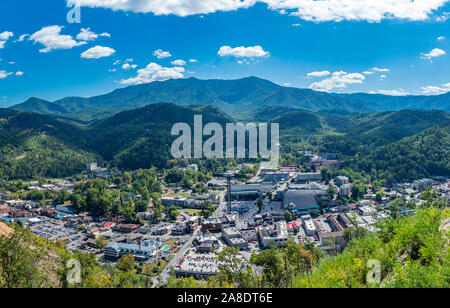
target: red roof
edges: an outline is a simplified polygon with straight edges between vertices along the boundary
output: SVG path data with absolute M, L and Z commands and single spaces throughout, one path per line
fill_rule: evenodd
M 300 227 L 300 223 L 296 221 L 295 220 L 292 224 L 292 225 L 295 229 L 295 227 Z

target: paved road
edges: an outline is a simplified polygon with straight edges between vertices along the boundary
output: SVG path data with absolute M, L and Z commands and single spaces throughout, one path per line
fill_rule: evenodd
M 198 227 L 189 239 L 172 259 L 161 274 L 153 279 L 153 288 L 157 287 L 166 283 L 170 275 L 171 269 L 175 267 L 178 263 L 181 257 L 183 256 L 193 243 L 194 240 L 197 236 L 200 230 L 200 227 Z

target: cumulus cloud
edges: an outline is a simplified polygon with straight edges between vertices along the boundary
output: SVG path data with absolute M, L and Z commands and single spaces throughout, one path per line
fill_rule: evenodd
M 18 71 L 14 74 L 17 76 L 21 76 L 24 75 L 24 72 L 20 71 Z
M 449 1 L 447 0 L 363 0 L 247 0 L 175 0 L 170 1 L 150 0 L 75 0 L 80 6 L 107 8 L 111 9 L 144 13 L 152 13 L 156 15 L 169 15 L 186 16 L 198 14 L 207 14 L 222 11 L 233 11 L 238 9 L 251 7 L 258 3 L 266 3 L 269 9 L 276 10 L 285 15 L 297 16 L 302 19 L 309 21 L 319 22 L 334 21 L 338 22 L 346 20 L 379 22 L 385 19 L 400 19 L 416 21 L 425 20 L 432 16 Z M 447 20 L 445 12 L 435 20 Z
M 217 54 L 221 57 L 230 56 L 232 56 L 240 58 L 262 58 L 269 57 L 270 53 L 266 51 L 260 46 L 246 47 L 242 46 L 240 47 L 232 48 L 229 46 L 222 46 Z
M 181 67 L 164 67 L 156 63 L 152 63 L 148 64 L 145 68 L 137 71 L 137 76 L 128 79 L 124 79 L 120 81 L 121 84 L 128 85 L 135 85 L 154 82 L 155 81 L 163 81 L 171 79 L 179 79 L 184 77 L 185 68 Z
M 189 62 L 192 63 L 196 63 L 199 61 L 196 59 L 190 59 Z
M 327 76 L 331 74 L 329 71 L 315 71 L 317 72 L 312 72 L 307 74 L 308 77 L 323 77 Z
M 441 36 L 436 39 L 439 41 L 441 41 L 446 39 L 446 37 L 445 36 Z
M 406 96 L 411 94 L 402 89 L 398 89 L 400 90 L 374 90 L 369 92 L 369 94 L 379 94 L 393 96 Z
M 449 92 L 450 92 L 450 83 L 448 83 L 441 86 L 430 86 L 422 87 L 422 91 L 424 94 L 431 95 L 436 95 L 443 94 Z
M 346 87 L 351 84 L 362 84 L 366 78 L 365 76 L 359 73 L 348 73 L 343 71 L 339 71 L 333 73 L 330 78 L 325 79 L 321 81 L 312 83 L 310 86 L 310 88 L 317 91 L 330 92 L 335 89 L 341 89 Z
M 64 27 L 56 25 L 52 26 L 45 27 L 31 35 L 29 39 L 30 40 L 34 41 L 34 43 L 39 43 L 46 47 L 39 50 L 42 53 L 46 53 L 55 50 L 66 49 L 70 49 L 74 47 L 86 44 L 86 42 L 78 42 L 73 39 L 71 35 L 61 35 L 60 33 Z
M 161 59 L 163 59 L 168 58 L 172 56 L 170 52 L 166 51 L 161 50 L 163 49 L 157 49 L 159 50 L 155 50 L 153 54 L 156 58 Z
M 446 55 L 446 52 L 444 50 L 437 48 L 436 48 L 427 53 L 423 53 L 422 56 L 423 59 L 427 59 L 432 60 L 430 59 L 434 58 Z
M 10 39 L 8 38 L 10 38 L 14 36 L 13 32 L 7 31 L 3 31 L 5 32 L 0 33 L 0 40 L 6 41 Z
M 186 61 L 179 59 L 178 60 L 172 61 L 171 64 L 177 66 L 183 66 L 187 64 Z
M 0 34 L 0 49 L 4 48 L 4 46 L 9 39 L 10 38 L 14 36 L 15 35 L 11 32 L 9 31 L 5 31 L 1 33 Z
M 92 41 L 97 39 L 99 35 L 91 31 L 90 28 L 84 29 L 86 28 L 81 28 L 81 32 L 76 36 L 76 39 L 84 41 Z
M 81 58 L 92 59 L 97 59 L 111 56 L 113 54 L 117 51 L 109 47 L 97 46 L 96 46 L 89 49 L 81 54 Z
M 0 79 L 3 79 L 13 74 L 13 73 L 5 71 L 6 70 L 0 70 Z
M 137 68 L 137 65 L 135 64 L 130 65 L 129 63 L 126 63 L 122 65 L 122 69 L 126 70 L 133 69 Z
M 184 17 L 184 16 L 213 13 L 219 11 L 233 11 L 240 8 L 246 8 L 252 6 L 256 3 L 256 0 L 175 0 L 168 0 L 164 1 L 160 0 L 112 0 L 75 0 L 76 3 L 82 6 L 91 7 L 101 7 L 116 10 L 131 11 L 137 13 L 152 13 L 156 15 L 175 15 Z

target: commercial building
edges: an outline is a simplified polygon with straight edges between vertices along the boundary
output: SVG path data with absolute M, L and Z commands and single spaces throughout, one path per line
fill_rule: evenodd
M 285 193 L 284 198 L 284 208 L 290 210 L 293 214 L 304 215 L 309 214 L 313 211 L 319 211 L 320 209 L 318 204 L 320 200 L 330 199 L 328 195 L 325 190 L 290 190 Z
M 132 254 L 137 261 L 146 261 L 151 258 L 152 255 L 155 255 L 157 250 L 161 247 L 161 243 L 156 241 L 146 240 L 137 245 L 114 242 L 110 242 L 105 249 L 105 258 L 116 261 L 125 255 Z
M 288 232 L 286 226 L 286 224 L 282 222 L 278 222 L 273 225 L 267 226 L 262 226 L 258 227 L 257 231 L 260 242 L 263 248 L 269 248 L 273 245 L 280 247 L 285 245 L 288 239 Z
M 277 182 L 284 181 L 289 179 L 289 172 L 269 172 L 264 174 L 264 181 L 269 182 Z
M 202 231 L 205 232 L 220 232 L 222 229 L 222 223 L 219 219 L 215 218 L 209 218 L 209 219 L 203 222 L 202 225 Z
M 322 177 L 321 173 L 298 173 L 297 177 L 296 178 L 296 182 L 301 184 L 304 183 L 314 182 L 318 182 L 322 181 Z
M 310 215 L 306 215 L 302 216 L 302 221 L 305 232 L 308 236 L 312 236 L 316 234 L 317 231 L 314 223 Z
M 348 198 L 349 197 L 351 193 L 352 185 L 350 184 L 344 184 L 340 186 L 339 191 L 339 196 L 344 198 Z
M 233 227 L 231 228 L 227 228 L 222 231 L 222 236 L 224 240 L 228 245 L 232 247 L 236 247 L 242 250 L 244 250 L 248 248 L 248 243 L 243 237 L 241 233 L 237 228 Z

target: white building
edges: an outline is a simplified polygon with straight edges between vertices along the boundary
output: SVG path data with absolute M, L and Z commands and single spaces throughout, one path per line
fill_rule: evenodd
M 257 229 L 259 238 L 264 248 L 269 248 L 273 245 L 279 247 L 285 245 L 288 239 L 288 233 L 287 229 L 286 224 L 282 222 L 278 222 L 272 226 L 267 226 L 269 227 L 262 226 Z
M 316 234 L 317 231 L 314 223 L 310 215 L 306 215 L 302 216 L 303 225 L 306 233 L 308 236 L 312 236 Z

